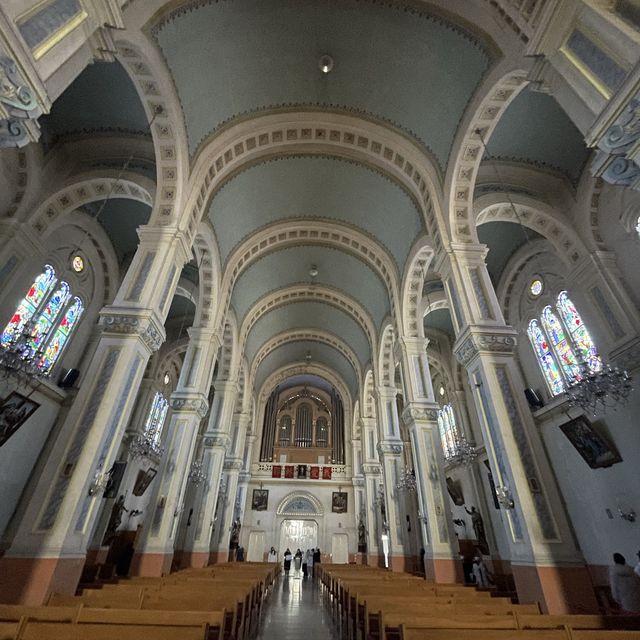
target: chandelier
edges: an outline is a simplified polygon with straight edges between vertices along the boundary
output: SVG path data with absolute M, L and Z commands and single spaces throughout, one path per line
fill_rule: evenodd
M 206 479 L 206 474 L 204 470 L 202 461 L 194 461 L 191 466 L 188 476 L 188 481 L 193 484 L 197 486 L 201 485 Z
M 396 487 L 399 491 L 415 492 L 417 488 L 417 484 L 416 480 L 415 471 L 406 467 L 401 473 L 397 482 Z
M 591 370 L 585 363 L 581 363 L 581 373 L 579 379 L 567 388 L 566 395 L 569 404 L 574 407 L 579 407 L 586 412 L 590 412 L 594 417 L 599 412 L 605 413 L 607 409 L 614 409 L 625 404 L 632 389 L 631 379 L 626 370 L 622 370 L 605 365 L 598 371 Z
M 477 452 L 474 445 L 469 442 L 464 435 L 456 433 L 452 444 L 446 448 L 445 461 L 447 465 L 458 466 L 462 465 L 467 466 L 471 465 L 477 457 Z
M 144 458 L 160 458 L 164 452 L 164 448 L 150 436 L 145 434 L 137 434 L 131 438 L 129 445 L 129 454 L 133 460 Z
M 25 323 L 20 332 L 14 333 L 8 342 L 2 345 L 0 349 L 0 375 L 6 379 L 12 377 L 25 383 L 32 379 L 45 378 L 49 373 L 44 373 L 38 365 L 44 355 L 44 349 L 33 347 L 33 335 L 35 331 L 35 323 L 32 319 Z

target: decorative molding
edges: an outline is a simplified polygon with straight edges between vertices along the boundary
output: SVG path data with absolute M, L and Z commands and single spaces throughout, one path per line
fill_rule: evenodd
M 209 406 L 205 397 L 199 394 L 187 394 L 177 391 L 172 394 L 170 401 L 170 405 L 172 410 L 176 412 L 187 412 L 197 414 L 199 418 L 203 419 L 207 414 Z
M 244 461 L 237 459 L 231 460 L 225 460 L 222 468 L 226 471 L 240 471 L 243 467 Z
M 380 455 L 400 455 L 403 451 L 403 446 L 401 443 L 379 442 L 377 446 L 377 450 Z
M 454 346 L 454 353 L 460 364 L 466 367 L 477 354 L 485 353 L 514 354 L 517 343 L 515 332 L 510 335 L 500 334 L 476 333 L 473 328 L 461 341 L 459 339 Z
M 158 324 L 152 316 L 142 316 L 130 314 L 125 312 L 105 311 L 100 314 L 99 323 L 104 333 L 108 333 L 120 335 L 138 335 L 152 352 L 157 351 L 165 340 L 165 335 L 164 328 Z
M 229 446 L 231 442 L 230 436 L 223 434 L 218 434 L 214 435 L 206 435 L 203 439 L 203 446 L 208 447 L 222 448 L 226 450 Z
M 14 60 L 5 56 L 0 50 L 0 148 L 7 147 L 22 147 L 31 142 L 36 142 L 39 138 L 40 133 L 37 118 L 41 115 L 42 110 L 30 87 L 29 87 L 20 73 Z
M 376 476 L 381 474 L 381 467 L 377 464 L 366 463 L 362 465 L 363 474 L 368 475 L 372 475 Z
M 410 426 L 419 422 L 426 422 L 437 423 L 438 415 L 438 408 L 417 407 L 410 404 L 403 409 L 402 418 L 405 423 Z

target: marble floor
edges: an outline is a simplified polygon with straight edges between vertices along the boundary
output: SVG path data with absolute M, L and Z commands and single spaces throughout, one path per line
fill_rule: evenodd
M 323 596 L 317 584 L 310 578 L 305 579 L 293 577 L 293 570 L 288 578 L 282 573 L 269 597 L 263 610 L 259 633 L 256 640 L 338 640 L 340 636 L 334 626 Z

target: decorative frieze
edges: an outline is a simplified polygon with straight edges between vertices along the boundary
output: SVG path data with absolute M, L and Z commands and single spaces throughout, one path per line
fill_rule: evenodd
M 517 342 L 515 334 L 498 334 L 476 333 L 469 333 L 463 340 L 463 341 L 455 346 L 454 351 L 457 359 L 463 366 L 467 366 L 476 355 L 483 352 L 506 354 L 510 354 L 514 353 Z
M 437 422 L 438 414 L 438 408 L 433 408 L 411 405 L 407 405 L 402 412 L 402 418 L 406 425 L 411 425 L 412 423 L 423 422 Z
M 400 443 L 380 442 L 377 446 L 377 451 L 382 455 L 388 454 L 394 455 L 398 455 L 402 453 L 403 449 L 403 445 Z
M 205 436 L 203 440 L 204 447 L 215 447 L 228 448 L 231 442 L 231 439 L 228 435 L 220 434 L 219 435 Z
M 174 394 L 170 400 L 170 405 L 173 411 L 196 413 L 201 418 L 205 417 L 209 408 L 207 400 L 202 395 L 192 394 L 178 395 Z
M 110 313 L 106 312 L 101 314 L 99 323 L 102 328 L 104 333 L 109 333 L 121 335 L 138 335 L 152 352 L 157 351 L 165 340 L 164 329 L 150 316 L 141 316 L 123 313 Z

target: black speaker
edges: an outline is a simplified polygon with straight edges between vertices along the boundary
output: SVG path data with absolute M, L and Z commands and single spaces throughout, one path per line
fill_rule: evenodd
M 528 388 L 523 391 L 531 409 L 534 410 L 540 409 L 544 406 L 544 402 L 537 393 L 537 392 L 530 388 Z
M 64 389 L 68 389 L 72 387 L 78 378 L 80 372 L 76 369 L 69 369 L 61 378 L 58 383 L 58 386 Z

